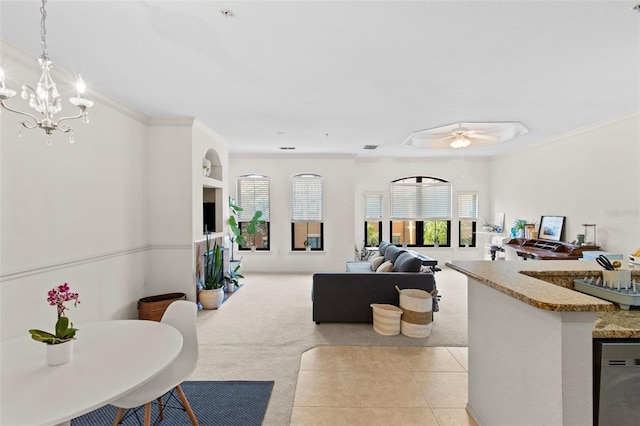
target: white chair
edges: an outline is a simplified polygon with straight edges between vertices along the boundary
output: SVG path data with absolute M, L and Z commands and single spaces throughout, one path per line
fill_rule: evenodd
M 502 248 L 504 248 L 505 255 L 505 259 L 506 261 L 515 260 L 515 261 L 524 260 L 523 258 L 518 255 L 516 250 L 512 247 L 506 245 Z
M 178 393 L 183 407 L 187 412 L 193 425 L 197 426 L 198 422 L 184 394 L 180 385 L 195 369 L 198 358 L 198 345 L 196 323 L 197 305 L 193 302 L 182 300 L 177 300 L 170 304 L 162 317 L 161 322 L 172 326 L 179 330 L 183 338 L 183 347 L 175 361 L 157 376 L 139 388 L 138 388 L 110 404 L 120 408 L 112 425 L 116 426 L 121 422 L 125 409 L 130 409 L 145 406 L 144 426 L 150 426 L 151 404 L 157 398 L 159 406 L 159 416 L 163 418 L 163 409 L 162 396 L 173 389 Z

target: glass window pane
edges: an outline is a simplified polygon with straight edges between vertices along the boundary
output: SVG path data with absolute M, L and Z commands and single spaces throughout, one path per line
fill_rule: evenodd
M 423 231 L 423 239 L 424 245 L 434 245 L 449 246 L 449 236 L 448 221 L 425 221 Z
M 406 243 L 409 245 L 416 245 L 416 221 L 392 221 L 391 240 L 391 244 L 402 244 Z
M 366 229 L 366 234 L 365 245 L 368 247 L 373 247 L 378 246 L 381 238 L 381 227 L 382 221 L 365 221 Z
M 292 222 L 293 244 L 292 250 L 305 250 L 309 246 L 313 250 L 323 250 L 323 224 L 316 222 Z
M 476 244 L 475 237 L 476 222 L 469 220 L 461 220 L 459 223 L 459 246 L 464 247 L 464 246 L 475 247 Z
M 240 228 L 242 232 L 244 239 L 244 245 L 238 249 L 242 250 L 246 250 L 250 249 L 252 245 L 256 245 L 256 249 L 269 250 L 269 222 L 262 223 L 258 223 L 256 227 L 257 234 L 253 235 L 249 235 L 246 230 L 248 223 L 246 222 L 240 222 Z

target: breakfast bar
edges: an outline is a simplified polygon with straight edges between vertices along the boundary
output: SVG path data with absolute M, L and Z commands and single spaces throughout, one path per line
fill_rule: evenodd
M 445 264 L 468 277 L 469 386 L 467 410 L 480 425 L 514 424 L 547 425 L 589 425 L 593 421 L 592 348 L 593 338 L 640 338 L 640 309 L 621 311 L 615 304 L 574 290 L 572 280 L 601 275 L 602 268 L 594 261 L 573 260 L 517 262 L 451 261 Z M 640 281 L 640 271 L 632 271 L 633 278 Z

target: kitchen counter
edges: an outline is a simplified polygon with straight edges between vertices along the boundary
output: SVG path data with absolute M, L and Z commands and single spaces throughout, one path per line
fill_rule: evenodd
M 447 262 L 446 265 L 492 288 L 537 308 L 552 311 L 597 311 L 597 317 L 593 330 L 593 338 L 640 338 L 640 307 L 632 307 L 629 311 L 621 310 L 616 304 L 573 290 L 573 280 L 588 277 L 601 275 L 602 268 L 594 261 L 582 260 L 578 261 L 535 261 L 517 262 L 499 261 L 495 262 L 479 261 L 459 261 Z M 632 277 L 640 282 L 640 270 L 632 270 Z
M 602 270 L 595 261 L 571 260 L 548 261 L 450 261 L 446 265 L 466 275 L 468 283 L 468 338 L 469 354 L 467 410 L 479 425 L 543 424 L 560 426 L 569 424 L 582 425 L 592 424 L 593 408 L 593 358 L 592 350 L 594 337 L 640 338 L 640 308 L 622 311 L 613 303 L 573 290 L 573 280 L 593 276 L 600 276 Z M 632 271 L 633 279 L 640 280 L 639 270 Z M 447 283 L 441 283 L 442 291 Z

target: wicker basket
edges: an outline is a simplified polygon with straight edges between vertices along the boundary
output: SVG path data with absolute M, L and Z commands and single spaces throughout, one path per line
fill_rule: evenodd
M 402 310 L 395 306 L 387 304 L 372 304 L 370 305 L 373 310 L 373 330 L 379 334 L 387 336 L 396 335 L 400 334 L 400 319 L 402 314 Z
M 166 309 L 173 301 L 186 299 L 186 293 L 170 293 L 168 294 L 157 295 L 141 298 L 138 302 L 138 319 L 145 320 L 160 321 Z
M 401 333 L 409 337 L 420 338 L 428 337 L 431 333 L 432 329 L 432 307 L 433 305 L 432 294 L 423 290 L 415 289 L 405 289 L 401 290 L 396 286 L 397 291 L 400 293 L 400 307 L 403 313 L 401 324 Z

